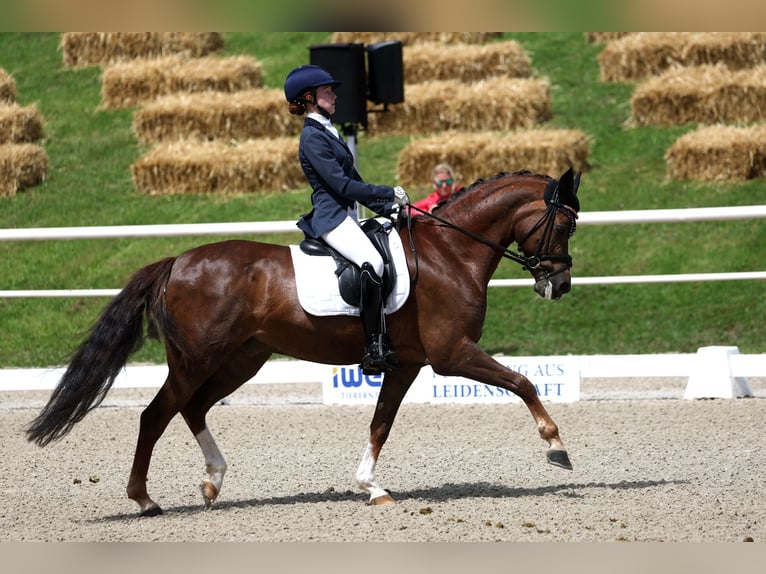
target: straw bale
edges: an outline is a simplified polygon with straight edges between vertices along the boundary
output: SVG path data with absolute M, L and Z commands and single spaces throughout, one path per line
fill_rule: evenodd
M 17 94 L 15 81 L 11 75 L 0 67 L 0 105 L 15 103 Z
M 488 132 L 469 134 L 450 132 L 433 137 L 414 140 L 403 149 L 398 158 L 397 171 L 399 180 L 404 186 L 419 187 L 429 186 L 431 168 L 438 163 L 447 161 L 453 168 L 457 179 L 465 184 L 498 172 L 525 169 L 557 176 L 572 166 L 579 171 L 584 171 L 588 165 L 589 141 L 586 133 L 576 130 L 557 130 L 536 129 L 511 132 Z
M 70 32 L 62 34 L 60 48 L 62 52 L 64 65 L 70 67 L 81 67 L 107 64 L 122 61 L 166 56 L 174 54 L 183 54 L 193 57 L 201 57 L 222 49 L 224 45 L 223 34 L 216 32 Z
M 330 43 L 353 43 L 370 44 L 388 41 L 400 41 L 403 46 L 427 42 L 438 42 L 444 44 L 454 44 L 459 43 L 476 44 L 485 43 L 502 36 L 501 32 L 334 32 L 331 37 Z
M 703 180 L 742 180 L 766 177 L 766 124 L 746 127 L 715 125 L 697 129 L 677 139 L 665 154 L 669 176 L 674 179 Z
M 721 65 L 683 68 L 672 70 L 637 85 L 631 99 L 632 123 L 639 125 L 681 125 L 689 123 L 752 123 L 766 120 L 766 65 L 747 70 L 733 71 Z
M 107 108 L 133 107 L 153 100 L 160 96 L 181 92 L 191 93 L 213 91 L 232 92 L 262 87 L 262 65 L 254 58 L 247 56 L 238 56 L 225 58 L 213 57 L 190 58 L 182 56 L 169 56 L 167 57 L 112 64 L 105 68 L 102 75 L 102 105 Z
M 45 150 L 39 145 L 28 143 L 21 144 L 0 144 L 0 196 L 13 196 L 17 192 L 42 183 L 47 176 L 48 168 L 48 159 Z
M 37 141 L 44 136 L 43 123 L 41 114 L 35 105 L 25 106 L 23 107 L 16 104 L 0 106 L 0 144 L 13 143 L 29 143 Z
M 586 40 L 592 44 L 605 44 L 612 41 L 620 39 L 632 33 L 633 32 L 585 32 Z
M 192 94 L 180 94 L 161 97 L 134 112 L 133 127 L 139 141 L 146 144 L 182 139 L 209 140 L 213 139 L 242 140 L 254 138 L 298 135 L 304 123 L 288 113 L 283 93 L 280 89 L 258 89 L 230 93 L 211 92 Z
M 634 81 L 658 75 L 671 69 L 686 66 L 698 66 L 716 64 L 722 64 L 733 70 L 749 68 L 766 63 L 766 33 L 758 32 L 696 32 L 692 33 L 647 32 L 631 34 L 623 38 L 608 43 L 599 55 L 600 75 L 602 81 Z
M 521 44 L 515 41 L 507 41 L 480 45 L 461 44 L 449 45 L 431 42 L 405 47 L 403 53 L 404 81 L 411 84 L 435 80 L 449 80 L 467 82 L 478 81 L 497 76 L 529 78 L 532 74 L 530 59 Z
M 485 81 L 472 84 L 463 84 L 444 80 L 405 85 L 405 102 L 392 107 L 385 113 L 371 114 L 368 119 L 369 132 L 374 135 L 397 135 L 424 134 L 452 130 L 469 132 L 480 131 L 499 131 L 520 128 L 531 128 L 550 118 L 550 89 L 548 80 L 491 78 Z
M 262 191 L 267 192 L 293 189 L 307 182 L 297 159 L 299 142 L 297 138 L 252 139 L 233 145 L 218 141 L 207 142 L 181 141 L 157 145 L 131 166 L 135 187 L 141 192 L 149 195 L 180 194 L 188 193 L 199 194 L 238 194 Z

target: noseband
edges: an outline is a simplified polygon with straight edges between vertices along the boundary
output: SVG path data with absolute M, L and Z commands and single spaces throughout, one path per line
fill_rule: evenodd
M 537 243 L 537 247 L 534 255 L 526 256 L 487 239 L 454 224 L 434 214 L 412 205 L 408 207 L 438 221 L 449 228 L 456 230 L 496 250 L 501 252 L 502 256 L 520 264 L 523 270 L 533 270 L 542 269 L 547 279 L 572 267 L 572 259 L 570 255 L 554 255 L 542 252 L 548 251 L 557 212 L 561 212 L 567 216 L 570 222 L 569 238 L 573 235 L 576 229 L 576 216 L 574 210 L 565 204 L 551 201 L 547 205 L 546 211 L 522 240 L 516 242 L 520 247 L 535 232 L 544 225 L 543 237 Z M 551 272 L 541 268 L 544 261 L 561 262 L 565 265 L 555 271 Z M 412 217 L 407 217 L 408 229 L 411 225 Z

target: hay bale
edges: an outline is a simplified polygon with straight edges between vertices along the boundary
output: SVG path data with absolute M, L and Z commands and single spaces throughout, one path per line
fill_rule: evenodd
M 28 143 L 21 144 L 0 144 L 0 196 L 13 196 L 17 192 L 42 183 L 47 176 L 48 168 L 48 159 L 45 150 L 40 146 Z
M 550 118 L 550 90 L 548 80 L 492 78 L 473 84 L 463 84 L 444 80 L 405 85 L 405 102 L 391 107 L 388 112 L 370 115 L 368 119 L 370 133 L 374 135 L 396 135 L 425 134 L 451 130 L 468 132 L 483 131 L 500 131 L 521 128 L 531 128 Z
M 633 81 L 651 77 L 679 67 L 721 64 L 733 70 L 749 68 L 766 63 L 766 33 L 758 32 L 675 33 L 663 32 L 633 33 L 623 38 L 608 43 L 599 55 L 600 75 L 602 81 Z
M 400 41 L 403 46 L 417 44 L 425 42 L 437 42 L 443 44 L 455 44 L 459 43 L 474 44 L 485 43 L 502 36 L 500 32 L 334 32 L 331 36 L 330 43 L 353 43 L 370 44 L 388 41 Z
M 766 126 L 739 127 L 718 125 L 699 128 L 677 139 L 665 154 L 669 177 L 676 179 L 699 180 L 742 180 L 766 177 Z
M 163 96 L 134 112 L 133 128 L 139 141 L 145 144 L 151 144 L 181 139 L 209 140 L 213 139 L 238 140 L 267 137 L 280 137 L 300 134 L 303 122 L 288 113 L 282 89 L 259 89 L 242 91 L 229 94 L 216 92 Z
M 481 45 L 460 44 L 448 45 L 432 42 L 405 47 L 403 53 L 404 82 L 410 84 L 438 80 L 449 80 L 465 82 L 479 81 L 496 76 L 523 78 L 530 77 L 532 73 L 530 60 L 522 45 L 514 40 Z
M 70 32 L 62 34 L 60 48 L 62 52 L 64 65 L 68 67 L 81 67 L 108 64 L 127 60 L 153 58 L 177 54 L 181 54 L 193 57 L 201 57 L 222 49 L 224 45 L 223 34 L 216 32 Z
M 15 81 L 11 75 L 0 67 L 0 105 L 15 103 L 17 94 Z
M 167 57 L 113 64 L 105 68 L 102 75 L 102 105 L 107 108 L 133 107 L 153 100 L 160 96 L 181 92 L 191 93 L 215 91 L 224 92 L 233 92 L 262 87 L 262 65 L 254 58 L 247 56 L 239 56 L 226 58 L 210 57 L 191 58 L 180 56 Z
M 593 44 L 605 44 L 612 41 L 620 39 L 634 32 L 585 32 L 586 42 Z
M 448 162 L 454 169 L 456 178 L 465 185 L 477 179 L 502 171 L 513 171 L 524 169 L 556 176 L 572 166 L 579 171 L 584 171 L 588 165 L 589 141 L 586 134 L 577 130 L 554 130 L 539 129 L 507 133 L 491 132 L 468 134 L 452 132 L 433 137 L 414 140 L 403 149 L 398 158 L 397 167 L 398 178 L 402 185 L 413 187 L 426 187 L 430 185 L 430 171 L 433 166 L 441 162 Z
M 21 107 L 16 104 L 0 106 L 0 144 L 17 143 L 30 143 L 40 140 L 44 135 L 42 117 L 35 105 Z
M 701 66 L 672 70 L 638 85 L 631 98 L 632 123 L 639 125 L 680 125 L 697 122 L 710 124 L 723 123 L 752 123 L 766 120 L 766 66 L 739 71 L 732 71 L 721 65 L 715 66 Z
M 136 189 L 145 194 L 156 195 L 192 193 L 197 194 L 238 194 L 262 191 L 267 192 L 293 189 L 307 182 L 298 161 L 298 138 L 277 138 L 244 141 L 235 145 L 218 141 L 208 142 L 181 141 L 159 145 L 149 151 L 130 167 Z

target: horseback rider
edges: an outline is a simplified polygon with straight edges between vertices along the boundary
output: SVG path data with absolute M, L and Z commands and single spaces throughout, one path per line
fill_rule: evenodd
M 332 89 L 341 84 L 324 68 L 314 65 L 302 65 L 292 70 L 285 79 L 284 90 L 290 114 L 297 115 L 307 114 L 300 138 L 299 159 L 305 175 L 313 191 L 311 196 L 312 210 L 299 218 L 297 225 L 308 237 L 321 239 L 361 269 L 361 290 L 360 313 L 366 341 L 365 354 L 360 366 L 365 374 L 377 374 L 396 367 L 398 363 L 387 332 L 383 303 L 383 258 L 359 226 L 357 211 L 357 202 L 379 214 L 385 214 L 408 205 L 410 200 L 403 188 L 365 183 L 355 167 L 353 154 L 330 120 L 335 110 L 336 95 Z

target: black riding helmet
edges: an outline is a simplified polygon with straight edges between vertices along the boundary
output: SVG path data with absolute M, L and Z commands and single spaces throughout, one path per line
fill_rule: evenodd
M 284 85 L 284 91 L 287 102 L 292 102 L 304 104 L 307 101 L 300 97 L 303 93 L 310 89 L 314 98 L 314 102 L 309 102 L 316 105 L 316 88 L 321 86 L 328 85 L 334 88 L 343 83 L 333 78 L 331 74 L 325 69 L 320 66 L 314 65 L 302 65 L 295 68 L 287 75 Z M 325 115 L 328 115 L 319 107 L 320 111 Z

